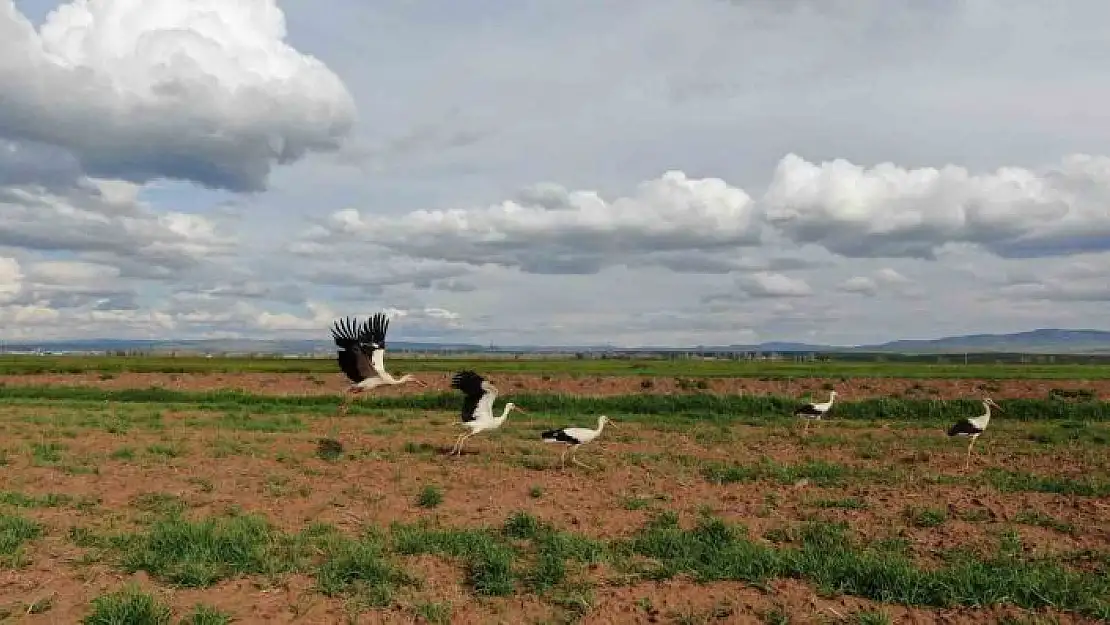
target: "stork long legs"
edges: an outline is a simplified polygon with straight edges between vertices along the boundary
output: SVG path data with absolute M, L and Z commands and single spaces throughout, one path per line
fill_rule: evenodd
M 575 453 L 580 446 L 581 445 L 574 445 L 566 449 L 561 456 L 560 461 L 560 469 L 565 469 L 565 461 L 568 454 L 570 455 L 570 460 L 577 465 L 589 469 L 594 469 L 594 467 L 580 461 L 575 457 Z
M 477 432 L 466 432 L 458 436 L 452 449 L 448 455 L 457 455 L 461 454 L 461 450 L 464 443 L 469 437 L 473 436 Z
M 969 444 L 967 449 L 967 453 L 965 463 L 965 470 L 969 469 L 970 465 L 972 450 L 978 436 L 971 436 Z

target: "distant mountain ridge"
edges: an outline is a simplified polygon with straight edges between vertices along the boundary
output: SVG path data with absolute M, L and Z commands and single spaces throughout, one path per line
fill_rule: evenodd
M 758 344 L 717 346 L 662 346 L 629 348 L 603 345 L 553 346 L 520 345 L 492 346 L 473 343 L 423 343 L 403 341 L 390 342 L 390 349 L 397 351 L 472 353 L 489 352 L 522 352 L 549 353 L 619 351 L 775 352 L 784 353 L 889 353 L 912 354 L 977 353 L 1110 354 L 1110 331 L 1087 329 L 1038 329 L 1008 334 L 977 334 L 929 339 L 903 339 L 872 345 L 838 346 L 788 342 L 767 342 Z M 332 354 L 335 347 L 331 340 L 208 339 L 200 340 L 134 340 L 105 338 L 61 341 L 0 341 L 0 350 L 7 352 L 45 351 L 52 352 L 107 352 L 124 351 L 191 352 L 195 353 Z

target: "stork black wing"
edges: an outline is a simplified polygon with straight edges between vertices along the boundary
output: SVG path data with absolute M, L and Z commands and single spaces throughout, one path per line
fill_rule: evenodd
M 554 429 L 552 430 L 548 430 L 541 433 L 541 439 L 550 442 L 561 442 L 574 445 L 578 445 L 582 442 L 568 434 L 564 429 Z
M 807 404 L 798 408 L 794 413 L 795 416 L 821 416 L 823 413 L 816 409 L 816 407 L 812 404 Z
M 362 326 L 359 332 L 358 337 L 359 341 L 373 349 L 385 349 L 385 339 L 389 324 L 389 318 L 383 313 L 379 312 L 369 318 Z
M 465 370 L 455 374 L 452 379 L 451 388 L 461 391 L 464 395 L 464 399 L 461 411 L 461 417 L 463 421 L 472 421 L 474 417 L 474 412 L 481 398 L 486 392 L 482 385 L 485 379 L 473 371 Z
M 977 427 L 968 420 L 964 419 L 954 424 L 948 431 L 948 436 L 952 436 L 963 435 L 967 436 L 980 434 L 984 431 Z
M 360 382 L 370 376 L 372 372 L 367 356 L 359 342 L 359 321 L 348 317 L 334 322 L 331 332 L 337 348 L 337 363 L 345 375 L 354 383 Z

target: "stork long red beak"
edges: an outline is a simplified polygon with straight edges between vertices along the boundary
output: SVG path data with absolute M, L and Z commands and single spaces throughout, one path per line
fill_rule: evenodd
M 516 410 L 520 412 L 526 414 L 530 414 L 525 410 L 519 406 L 515 405 L 514 406 L 514 410 Z

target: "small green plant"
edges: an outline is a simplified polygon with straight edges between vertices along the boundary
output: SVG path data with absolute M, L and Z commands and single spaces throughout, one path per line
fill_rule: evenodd
M 450 603 L 444 602 L 421 602 L 412 607 L 415 614 L 425 621 L 430 625 L 449 625 L 452 613 L 452 607 Z
M 143 592 L 137 585 L 128 585 L 121 590 L 95 598 L 92 602 L 92 612 L 82 620 L 82 625 L 168 625 L 171 620 L 171 608 L 160 602 L 153 595 Z
M 947 519 L 947 513 L 942 509 L 926 507 L 922 508 L 908 507 L 904 513 L 906 517 L 914 527 L 923 528 L 929 528 L 936 527 L 944 523 Z
M 444 497 L 443 491 L 437 486 L 431 485 L 426 485 L 420 492 L 417 498 L 417 505 L 424 508 L 434 508 L 442 504 Z
M 852 621 L 855 625 L 892 625 L 892 620 L 887 614 L 881 611 L 861 611 L 854 614 Z
M 197 604 L 191 612 L 181 620 L 179 625 L 230 625 L 233 621 L 233 616 L 219 610 L 212 606 L 201 604 Z
M 532 498 L 537 499 L 542 497 L 544 492 L 542 486 L 535 485 L 529 488 L 529 496 Z

